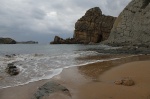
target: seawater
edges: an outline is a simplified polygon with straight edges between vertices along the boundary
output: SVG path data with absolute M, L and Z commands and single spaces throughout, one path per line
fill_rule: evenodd
M 17 44 L 15 45 L 0 45 L 0 77 L 4 79 L 0 80 L 0 89 L 10 87 L 26 84 L 30 82 L 36 81 L 44 79 L 49 79 L 56 75 L 57 75 L 62 72 L 63 68 L 65 68 L 87 64 L 96 62 L 101 60 L 79 60 L 78 58 L 80 57 L 93 56 L 97 55 L 102 54 L 90 49 L 107 49 L 105 50 L 112 48 L 112 47 L 104 45 L 64 45 L 52 45 L 32 44 Z M 20 71 L 19 75 L 15 76 L 11 76 L 9 75 L 5 72 L 5 68 L 6 68 L 8 63 L 13 63 L 11 62 L 15 62 L 15 66 L 17 66 L 18 67 Z M 10 58 L 6 57 L 5 55 L 11 55 L 13 54 L 17 55 Z

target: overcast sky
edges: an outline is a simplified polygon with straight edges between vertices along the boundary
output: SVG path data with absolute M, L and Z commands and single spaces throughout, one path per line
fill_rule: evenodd
M 73 36 L 74 26 L 75 22 L 82 16 L 84 15 L 87 10 L 93 7 L 98 7 L 102 10 L 103 14 L 107 15 L 118 16 L 119 14 L 123 9 L 131 0 L 0 0 L 0 37 L 10 37 L 18 41 L 24 41 L 31 40 L 38 41 L 41 43 L 48 43 L 53 40 L 54 36 L 56 35 L 60 36 L 64 38 L 71 37 Z

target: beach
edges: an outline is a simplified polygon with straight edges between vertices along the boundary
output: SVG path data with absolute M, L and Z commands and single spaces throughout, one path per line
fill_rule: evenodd
M 150 60 L 150 55 L 137 55 L 133 56 L 129 55 L 131 57 L 125 57 L 120 59 L 104 61 L 90 64 L 82 66 L 73 67 L 65 68 L 60 74 L 55 76 L 52 78 L 47 80 L 43 80 L 29 83 L 29 84 L 12 87 L 8 88 L 0 89 L 0 99 L 32 99 L 32 98 L 40 86 L 41 86 L 47 82 L 54 81 L 66 87 L 69 91 L 71 95 L 72 96 L 68 96 L 60 92 L 56 92 L 43 97 L 43 99 L 101 99 L 150 99 L 150 84 L 149 86 L 150 80 L 149 78 L 150 74 L 150 63 L 149 58 Z M 131 86 L 116 85 L 114 81 L 120 79 L 124 77 L 130 77 L 135 83 L 135 85 Z M 102 58 L 97 56 L 94 58 Z

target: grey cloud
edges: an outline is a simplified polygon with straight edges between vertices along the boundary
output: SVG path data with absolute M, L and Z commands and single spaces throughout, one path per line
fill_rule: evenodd
M 65 38 L 67 37 L 71 37 L 73 35 L 74 25 L 77 20 L 78 19 L 82 16 L 83 16 L 86 11 L 91 8 L 96 6 L 100 7 L 103 13 L 103 14 L 117 16 L 121 11 L 131 0 L 102 0 L 56 0 L 52 1 L 48 0 L 0 0 L 0 5 L 1 3 L 0 10 L 0 37 L 3 36 L 12 37 L 16 39 L 17 40 L 23 40 L 32 39 L 40 41 L 47 42 L 51 41 L 54 36 L 57 35 L 61 36 Z

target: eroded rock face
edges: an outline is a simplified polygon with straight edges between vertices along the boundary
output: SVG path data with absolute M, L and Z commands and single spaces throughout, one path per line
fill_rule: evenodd
M 99 7 L 94 7 L 96 8 L 92 8 L 87 11 L 83 17 L 78 20 L 75 24 L 74 38 L 80 41 L 80 42 L 87 43 L 94 42 L 92 43 L 97 43 L 107 39 L 112 28 L 115 20 L 117 18 L 110 16 L 106 16 L 102 14 L 102 12 Z
M 120 14 L 116 21 L 115 22 L 113 28 L 107 41 L 106 42 L 107 44 L 116 45 L 141 45 L 143 44 L 150 45 L 150 4 L 150 0 L 132 0 L 125 8 Z
M 10 38 L 0 38 L 0 44 L 16 44 L 16 41 Z

